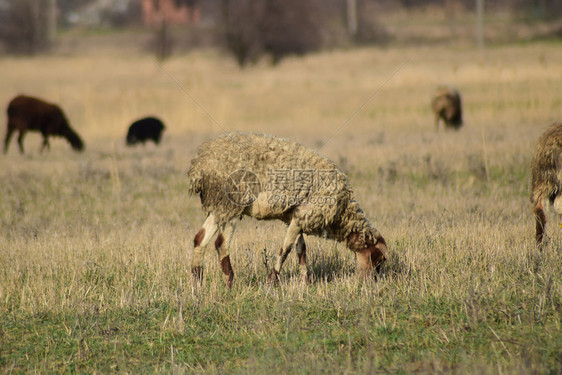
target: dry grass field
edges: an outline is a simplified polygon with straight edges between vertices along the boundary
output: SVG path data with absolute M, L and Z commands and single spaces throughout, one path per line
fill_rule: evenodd
M 529 199 L 530 161 L 533 142 L 550 123 L 562 119 L 562 49 L 559 43 L 505 45 L 483 51 L 462 47 L 361 48 L 287 59 L 275 68 L 263 63 L 241 71 L 231 59 L 208 49 L 174 57 L 161 65 L 146 55 L 121 52 L 0 59 L 0 104 L 21 92 L 59 103 L 86 144 L 86 152 L 75 154 L 64 140 L 52 139 L 50 152 L 39 155 L 40 135 L 29 133 L 25 139 L 26 155 L 19 155 L 15 139 L 0 160 L 0 363 L 1 372 L 264 373 L 560 373 L 562 369 L 562 238 L 553 212 L 548 215 L 547 244 L 541 253 L 534 244 L 534 225 Z M 232 291 L 224 287 L 214 249 L 207 248 L 203 286 L 195 287 L 190 272 L 192 239 L 205 218 L 197 198 L 187 196 L 186 169 L 200 142 L 232 130 L 264 132 L 295 139 L 336 161 L 349 177 L 361 205 L 389 244 L 389 258 L 377 280 L 357 280 L 354 255 L 342 245 L 317 237 L 307 237 L 312 285 L 299 283 L 296 256 L 290 255 L 277 288 L 265 283 L 272 257 L 280 245 L 286 228 L 280 223 L 243 219 L 232 242 L 231 257 L 236 278 Z M 454 84 L 463 95 L 465 125 L 459 132 L 436 132 L 429 104 L 432 91 L 442 82 Z M 125 134 L 131 120 L 151 113 L 160 116 L 167 125 L 162 144 L 125 148 Z

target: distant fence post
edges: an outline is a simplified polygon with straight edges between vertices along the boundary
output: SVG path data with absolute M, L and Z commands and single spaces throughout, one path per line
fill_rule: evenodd
M 351 37 L 355 37 L 357 33 L 358 28 L 357 13 L 357 1 L 355 0 L 347 0 L 347 15 L 348 27 L 348 31 Z
M 46 19 L 46 40 L 49 45 L 53 44 L 55 39 L 57 26 L 56 13 L 56 0 L 48 0 L 47 6 Z
M 483 27 L 484 5 L 484 0 L 476 0 L 477 16 L 477 39 L 478 47 L 481 51 L 484 47 L 483 32 Z

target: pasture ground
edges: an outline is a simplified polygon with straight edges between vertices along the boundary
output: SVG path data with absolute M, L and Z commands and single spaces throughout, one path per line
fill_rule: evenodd
M 71 55 L 0 59 L 0 104 L 22 91 L 60 103 L 87 146 L 83 154 L 75 154 L 63 140 L 52 140 L 50 152 L 39 155 L 40 136 L 29 133 L 25 140 L 26 156 L 19 155 L 14 138 L 7 155 L 0 157 L 0 368 L 2 372 L 263 373 L 560 373 L 562 369 L 561 299 L 562 291 L 562 238 L 554 214 L 548 213 L 548 243 L 540 253 L 534 243 L 534 224 L 529 200 L 530 162 L 533 142 L 550 123 L 562 119 L 562 48 L 558 42 L 501 45 L 481 52 L 465 47 L 362 48 L 287 59 L 274 69 L 265 63 L 240 71 L 231 59 L 211 50 L 194 51 L 160 64 L 141 54 Z M 354 276 L 355 258 L 342 244 L 307 236 L 312 285 L 300 284 L 294 255 L 285 263 L 279 288 L 265 284 L 267 271 L 284 235 L 284 225 L 244 219 L 239 225 L 230 250 L 236 278 L 232 291 L 224 288 L 213 248 L 207 250 L 203 286 L 194 287 L 190 271 L 192 240 L 204 217 L 197 198 L 187 196 L 186 170 L 198 144 L 226 130 L 261 131 L 296 139 L 336 161 L 347 172 L 361 205 L 389 243 L 390 257 L 377 280 L 361 281 Z M 459 132 L 436 132 L 428 104 L 434 88 L 441 82 L 453 83 L 463 94 L 466 124 Z M 131 120 L 149 114 L 159 115 L 168 126 L 161 145 L 126 148 L 124 137 Z M 211 120 L 189 96 L 212 116 Z

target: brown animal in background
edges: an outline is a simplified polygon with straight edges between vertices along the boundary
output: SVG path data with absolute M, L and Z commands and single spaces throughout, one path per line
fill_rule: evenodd
M 4 145 L 4 153 L 7 152 L 9 143 L 14 131 L 19 130 L 18 141 L 20 152 L 24 154 L 23 141 L 24 137 L 27 131 L 37 131 L 42 133 L 43 137 L 43 142 L 41 148 L 41 153 L 45 147 L 50 148 L 48 136 L 57 136 L 66 138 L 76 152 L 84 150 L 84 144 L 80 137 L 72 130 L 65 115 L 59 106 L 44 101 L 33 97 L 21 95 L 11 100 L 7 109 L 8 122 Z
M 562 228 L 562 184 L 561 180 L 562 170 L 562 122 L 558 122 L 553 124 L 540 136 L 536 142 L 531 165 L 532 178 L 531 201 L 533 205 L 533 209 L 536 222 L 536 240 L 539 245 L 542 243 L 546 226 L 546 217 L 544 207 L 546 198 L 560 217 Z
M 439 125 L 439 121 L 443 120 L 445 129 L 453 129 L 458 130 L 463 125 L 461 97 L 457 90 L 449 86 L 439 86 L 432 100 L 431 104 L 435 117 L 436 128 L 438 131 Z

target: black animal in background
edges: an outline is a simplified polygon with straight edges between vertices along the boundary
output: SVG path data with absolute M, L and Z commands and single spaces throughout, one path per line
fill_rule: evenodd
M 133 122 L 129 127 L 126 139 L 126 143 L 128 146 L 132 146 L 140 142 L 144 143 L 149 140 L 152 140 L 155 144 L 159 144 L 162 134 L 163 130 L 165 130 L 165 127 L 163 123 L 160 119 L 153 117 L 146 117 Z
M 45 147 L 50 148 L 48 137 L 53 136 L 63 137 L 68 140 L 74 151 L 81 151 L 85 148 L 82 140 L 75 131 L 71 128 L 65 115 L 59 106 L 49 103 L 37 98 L 23 95 L 19 95 L 12 99 L 9 104 L 7 110 L 8 124 L 4 144 L 4 153 L 7 153 L 9 143 L 14 132 L 19 131 L 18 141 L 20 152 L 24 154 L 23 141 L 24 137 L 27 131 L 34 131 L 41 132 L 43 138 L 43 142 L 40 151 L 42 152 Z

